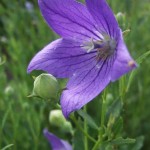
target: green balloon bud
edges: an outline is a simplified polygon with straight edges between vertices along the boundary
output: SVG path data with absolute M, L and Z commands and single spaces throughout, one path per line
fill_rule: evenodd
M 5 63 L 6 59 L 7 58 L 3 56 L 2 58 L 0 55 L 0 65 L 3 65 Z
M 65 132 L 71 132 L 69 133 L 73 134 L 73 129 L 71 123 L 69 121 L 65 121 L 67 122 L 63 125 L 62 130 Z
M 44 99 L 55 99 L 57 96 L 59 90 L 59 86 L 58 82 L 56 78 L 50 74 L 46 74 L 44 73 L 35 78 L 34 84 L 33 93 L 34 96 L 38 96 Z
M 58 127 L 62 126 L 66 121 L 66 120 L 63 115 L 61 110 L 52 110 L 51 112 L 50 110 L 49 117 L 49 121 L 51 125 Z
M 70 122 L 66 120 L 64 116 L 63 115 L 61 110 L 52 110 L 51 112 L 50 110 L 49 119 L 50 124 L 61 129 L 62 131 L 67 132 L 72 132 L 72 126 Z
M 10 96 L 13 94 L 14 94 L 15 91 L 14 90 L 12 86 L 7 86 L 4 91 L 5 95 Z
M 126 16 L 124 13 L 120 12 L 116 14 L 116 18 L 122 30 L 126 30 L 127 27 Z
M 123 12 L 118 12 L 116 15 L 116 17 L 117 21 L 123 23 L 125 20 L 125 14 L 121 13 Z

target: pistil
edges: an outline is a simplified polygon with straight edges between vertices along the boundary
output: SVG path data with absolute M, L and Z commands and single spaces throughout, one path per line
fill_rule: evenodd
M 111 39 L 107 37 L 106 37 L 102 40 L 93 41 L 95 40 L 91 39 L 91 41 L 84 44 L 84 49 L 86 49 L 87 53 L 88 53 L 94 50 L 97 52 L 96 60 L 100 60 L 101 59 L 105 60 L 105 59 L 113 54 L 116 48 L 116 44 L 115 40 Z

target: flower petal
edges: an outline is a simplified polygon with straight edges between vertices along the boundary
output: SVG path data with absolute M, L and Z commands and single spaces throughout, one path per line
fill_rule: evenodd
M 53 150 L 72 150 L 72 148 L 70 144 L 66 141 L 62 140 L 53 134 L 47 131 L 49 130 L 45 129 L 44 132 L 45 137 L 46 137 L 51 145 Z
M 72 38 L 78 40 L 84 40 L 92 38 L 98 38 L 98 36 L 92 31 L 95 31 L 96 30 L 94 21 L 92 17 L 85 6 L 82 4 L 76 1 L 72 0 L 64 0 L 66 1 L 58 0 L 39 0 L 39 5 L 43 16 L 50 27 L 58 34 L 63 37 L 68 38 Z
M 112 11 L 106 1 L 107 0 L 86 0 L 86 4 L 88 9 L 98 25 L 99 25 L 99 30 L 101 30 L 101 31 L 106 33 L 112 37 L 117 38 L 119 34 L 119 27 L 115 17 Z
M 83 49 L 81 49 L 80 43 L 72 41 L 72 40 L 59 39 L 55 41 L 46 46 L 46 47 L 34 56 L 29 65 L 27 70 L 30 72 L 33 70 L 42 70 L 47 72 L 59 78 L 66 78 L 72 76 L 74 72 L 78 71 L 79 70 L 84 70 L 88 64 L 89 64 L 95 61 L 95 58 L 96 52 L 88 53 Z
M 111 78 L 111 81 L 114 81 L 121 77 L 123 75 L 136 68 L 137 66 L 136 62 L 133 60 L 129 53 L 125 44 L 123 40 L 123 38 L 121 38 L 118 44 L 117 51 L 117 55 L 113 66 Z
M 110 81 L 110 75 L 111 69 L 113 62 L 113 58 L 111 58 L 111 59 L 99 62 L 97 65 L 95 61 L 95 65 L 91 64 L 85 68 L 87 69 L 74 74 L 72 78 L 68 82 L 66 90 L 63 91 L 61 99 L 61 104 L 63 113 L 66 118 L 67 118 L 70 113 L 74 111 L 79 109 L 90 101 L 94 98 L 107 86 Z

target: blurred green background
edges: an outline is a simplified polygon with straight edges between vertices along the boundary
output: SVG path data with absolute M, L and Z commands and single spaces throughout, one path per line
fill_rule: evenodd
M 44 137 L 42 131 L 44 127 L 49 127 L 48 118 L 50 107 L 47 103 L 41 100 L 26 98 L 32 92 L 33 82 L 32 76 L 27 74 L 26 71 L 27 66 L 32 57 L 42 48 L 51 41 L 52 41 L 59 37 L 53 33 L 53 31 L 48 28 L 41 15 L 36 0 L 29 1 L 21 0 L 0 0 L 0 58 L 5 59 L 6 57 L 6 62 L 0 66 L 0 149 L 10 144 L 14 144 L 7 149 L 17 150 L 26 149 L 39 150 L 43 149 L 45 150 L 50 148 Z M 133 137 L 144 136 L 143 150 L 149 150 L 150 146 L 149 142 L 150 140 L 150 64 L 150 59 L 148 56 L 136 71 L 136 75 L 133 80 L 131 87 L 126 97 L 126 103 L 123 116 L 124 118 L 124 130 L 129 137 Z M 132 55 L 135 59 L 150 49 L 150 4 L 149 0 L 108 0 L 109 3 L 115 13 L 121 12 L 125 14 L 127 21 L 120 25 L 124 30 L 128 28 L 132 30 L 125 40 Z M 97 101 L 88 103 L 88 107 L 91 103 L 94 105 Z M 39 72 L 35 72 L 31 75 L 37 75 Z M 93 107 L 89 109 L 94 113 L 94 109 Z M 110 90 L 113 92 L 117 94 L 117 91 Z M 118 85 L 117 81 L 113 86 Z

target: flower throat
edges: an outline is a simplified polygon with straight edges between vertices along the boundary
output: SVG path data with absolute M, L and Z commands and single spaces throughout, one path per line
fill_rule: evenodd
M 102 59 L 104 60 L 110 56 L 114 53 L 116 47 L 116 43 L 115 40 L 108 38 L 110 37 L 106 37 L 102 40 L 100 40 L 94 41 L 92 38 L 90 42 L 86 43 L 85 42 L 84 49 L 86 49 L 87 53 L 92 52 L 90 51 L 96 50 L 97 54 L 96 59 L 98 60 Z

